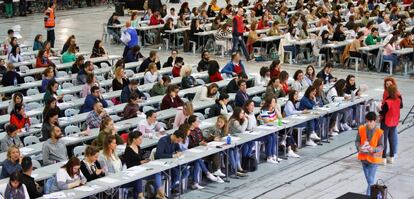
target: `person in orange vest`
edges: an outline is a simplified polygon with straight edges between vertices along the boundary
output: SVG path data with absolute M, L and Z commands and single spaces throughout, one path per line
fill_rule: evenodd
M 381 128 L 384 132 L 384 150 L 382 156 L 384 165 L 388 163 L 392 164 L 394 160 L 394 156 L 397 151 L 397 141 L 398 143 L 397 127 L 399 123 L 400 115 L 400 109 L 403 107 L 401 94 L 399 92 L 396 85 L 389 85 L 386 89 L 388 96 L 383 100 L 380 113 L 381 115 Z M 386 159 L 387 153 L 387 143 L 388 141 L 390 146 L 389 153 L 389 157 L 390 158 Z
M 57 4 L 56 1 L 58 0 L 53 0 L 53 4 L 45 11 L 44 24 L 45 27 L 47 32 L 47 41 L 50 41 L 52 49 L 53 47 L 54 49 L 55 37 L 55 30 L 54 32 L 55 26 L 55 9 Z
M 378 165 L 382 163 L 382 155 L 384 142 L 383 137 L 383 131 L 376 126 L 377 116 L 375 112 L 368 112 L 365 117 L 366 121 L 366 124 L 359 127 L 358 132 L 356 138 L 355 144 L 358 151 L 358 159 L 361 161 L 364 173 L 368 186 L 366 192 L 367 195 L 370 196 L 370 187 L 374 184 L 376 172 Z

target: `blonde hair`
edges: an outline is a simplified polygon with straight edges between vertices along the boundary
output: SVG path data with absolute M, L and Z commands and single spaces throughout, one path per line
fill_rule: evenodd
M 183 66 L 180 71 L 180 76 L 183 77 L 188 76 L 190 75 L 192 71 L 192 67 L 190 66 Z
M 224 125 L 222 129 L 219 130 L 222 130 L 224 136 L 227 136 L 228 132 L 228 121 L 226 117 L 227 116 L 221 115 L 220 114 L 217 118 L 216 125 L 217 126 L 219 120 L 222 120 L 224 123 Z
M 153 62 L 151 62 L 148 66 L 148 67 L 145 71 L 145 72 L 149 72 L 153 69 L 157 69 L 157 65 Z
M 124 74 L 122 73 L 123 74 L 119 74 L 122 72 L 123 68 L 121 67 L 117 67 L 115 70 L 115 78 L 117 78 L 115 79 L 122 78 Z
M 12 150 L 17 150 L 19 153 L 20 155 L 20 150 L 19 149 L 16 145 L 13 145 L 9 146 L 9 147 L 7 151 L 7 159 L 10 160 L 11 160 L 11 153 L 14 151 Z
M 192 102 L 188 101 L 190 102 L 185 102 L 183 105 L 183 111 L 185 111 L 187 115 L 193 115 L 194 112 L 193 107 L 193 106 Z

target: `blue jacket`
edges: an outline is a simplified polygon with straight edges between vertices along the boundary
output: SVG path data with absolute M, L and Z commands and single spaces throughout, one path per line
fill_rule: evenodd
M 179 144 L 172 143 L 171 136 L 169 135 L 161 138 L 160 139 L 158 142 L 158 143 L 155 154 L 155 159 L 161 159 L 172 158 L 174 153 L 180 151 L 180 147 Z
M 306 109 L 310 110 L 312 109 L 316 106 L 316 102 L 312 100 L 305 96 L 304 95 L 300 101 L 299 110 L 303 110 Z
M 93 110 L 93 107 L 96 102 L 99 101 L 101 102 L 104 108 L 107 108 L 108 106 L 107 101 L 103 99 L 99 99 L 91 94 L 89 94 L 85 99 L 84 105 L 82 107 L 81 113 L 89 112 Z
M 131 40 L 127 43 L 129 44 L 127 44 L 128 48 L 131 48 L 137 45 L 138 45 L 138 37 L 137 32 L 136 30 L 132 28 L 128 28 L 126 31 L 130 36 Z
M 232 61 L 229 61 L 231 62 L 227 63 L 221 71 L 221 73 L 224 73 L 228 75 L 233 76 L 233 74 L 232 74 L 234 71 L 234 65 Z M 242 62 L 241 60 L 239 63 L 242 68 L 243 72 L 246 73 L 245 67 L 243 63 Z
M 248 93 L 244 93 L 239 90 L 238 90 L 235 97 L 235 101 L 234 102 L 235 106 L 239 107 L 243 107 L 244 104 L 249 98 L 247 94 Z
M 128 100 L 131 94 L 131 90 L 130 90 L 129 86 L 125 86 L 122 90 L 120 98 L 121 102 L 124 103 L 128 102 Z M 138 89 L 135 91 L 136 93 L 139 97 L 139 98 L 144 97 L 146 96 Z
M 0 179 L 3 179 L 9 177 L 13 172 L 17 171 L 21 171 L 22 169 L 21 165 L 17 163 L 17 164 L 12 163 L 9 159 L 7 159 L 3 162 L 3 166 L 1 172 Z

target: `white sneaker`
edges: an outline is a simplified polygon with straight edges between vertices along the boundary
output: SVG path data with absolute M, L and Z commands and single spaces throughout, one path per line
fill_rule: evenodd
M 225 177 L 226 175 L 223 173 L 222 173 L 221 169 L 219 169 L 213 173 L 213 175 L 221 177 Z
M 206 176 L 208 179 L 214 182 L 217 182 L 217 177 L 216 177 L 210 173 L 209 172 Z
M 306 145 L 309 146 L 317 146 L 317 144 L 311 139 L 310 139 L 306 141 Z
M 292 150 L 289 150 L 287 154 L 288 157 L 299 158 L 301 157 Z
M 194 183 L 192 186 L 193 189 L 199 189 L 197 190 L 203 189 L 205 188 L 201 186 L 197 183 Z
M 386 166 L 387 164 L 387 159 L 385 158 L 383 158 L 383 165 Z
M 346 131 L 352 130 L 352 128 L 346 123 L 342 123 L 344 124 L 341 124 L 343 130 Z
M 267 161 L 269 163 L 273 164 L 277 164 L 279 163 L 272 158 L 268 158 Z
M 337 125 L 335 125 L 333 129 L 334 132 L 340 132 L 340 130 L 339 130 Z
M 220 183 L 224 183 L 224 180 L 217 176 L 217 181 L 216 182 Z
M 279 158 L 275 155 L 273 156 L 273 160 L 274 160 L 278 162 L 281 162 L 282 160 L 283 159 Z
M 387 159 L 387 163 L 392 164 L 393 164 L 394 160 L 394 158 L 392 157 L 388 157 Z
M 314 140 L 319 141 L 320 139 L 320 138 L 314 131 L 310 134 L 310 138 Z
M 329 135 L 333 137 L 338 135 L 338 133 L 334 131 L 332 131 Z

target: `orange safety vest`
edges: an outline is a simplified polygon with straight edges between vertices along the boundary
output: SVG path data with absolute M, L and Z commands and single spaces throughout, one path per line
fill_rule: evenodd
M 55 18 L 54 9 L 50 9 L 49 16 L 45 18 L 45 20 L 44 24 L 46 28 L 51 28 L 55 27 Z
M 359 152 L 358 155 L 358 159 L 362 161 L 364 160 L 369 162 L 373 164 L 378 164 L 382 163 L 382 153 L 384 152 L 380 151 L 382 152 L 373 153 L 369 153 Z M 369 145 L 372 147 L 377 147 L 379 139 L 381 139 L 383 132 L 380 128 L 377 128 L 375 131 L 373 136 L 369 142 Z M 366 127 L 367 126 L 363 125 L 359 127 L 359 131 L 358 131 L 360 138 L 360 146 L 364 145 L 365 141 L 367 141 L 367 136 Z

